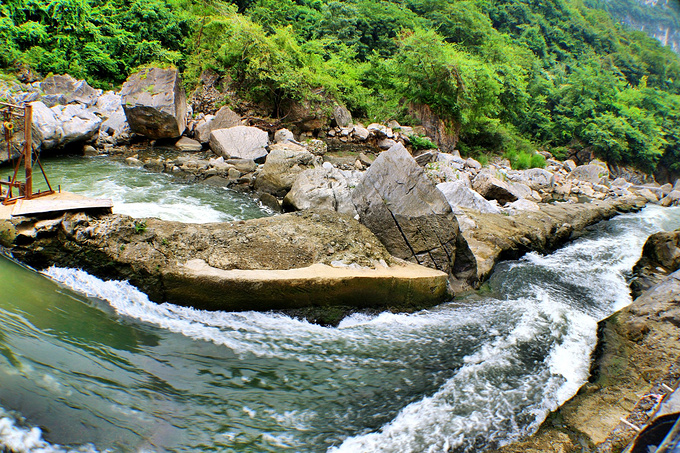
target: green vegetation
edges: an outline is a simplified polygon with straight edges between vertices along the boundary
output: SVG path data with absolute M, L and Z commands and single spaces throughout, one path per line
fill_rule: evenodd
M 336 101 L 348 107 L 356 118 L 383 121 L 391 118 L 412 125 L 413 106 L 427 105 L 441 119 L 465 155 L 512 153 L 525 164 L 537 146 L 563 156 L 583 148 L 592 149 L 600 158 L 650 171 L 660 164 L 680 174 L 680 58 L 653 39 L 615 22 L 606 11 L 590 7 L 632 1 L 560 0 L 537 2 L 522 0 L 250 0 L 193 2 L 186 0 L 7 0 L 0 4 L 0 36 L 5 44 L 0 51 L 0 66 L 10 70 L 20 62 L 42 73 L 69 73 L 102 88 L 119 85 L 134 68 L 153 63 L 176 64 L 191 89 L 202 70 L 210 68 L 222 74 L 240 99 L 257 104 L 274 117 L 286 117 L 296 103 L 306 102 L 323 111 Z
M 537 153 L 529 153 L 525 151 L 515 152 L 517 151 L 510 151 L 504 155 L 510 162 L 512 169 L 521 170 L 532 168 L 545 168 L 546 164 L 546 160 L 545 157 Z
M 409 138 L 411 142 L 412 147 L 417 150 L 427 150 L 436 149 L 437 145 L 435 144 L 427 137 L 419 135 L 410 135 Z

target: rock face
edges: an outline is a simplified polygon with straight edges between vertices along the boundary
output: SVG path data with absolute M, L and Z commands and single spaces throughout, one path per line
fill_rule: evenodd
M 150 68 L 131 75 L 122 87 L 120 94 L 122 98 L 123 108 L 128 122 L 132 131 L 152 139 L 176 138 L 182 135 L 187 126 L 187 110 L 186 97 L 183 85 L 176 69 L 170 69 Z
M 43 150 L 48 150 L 58 148 L 92 139 L 99 129 L 102 121 L 98 116 L 88 111 L 84 105 L 73 104 L 65 106 L 59 105 L 49 108 L 43 103 L 39 101 L 31 103 L 33 110 L 33 139 L 35 146 Z
M 209 121 L 206 121 L 198 125 L 194 131 L 196 140 L 202 143 L 208 143 L 210 140 L 210 134 L 213 130 L 230 128 L 242 125 L 240 116 L 234 112 L 227 106 L 222 106 Z
M 315 160 L 313 155 L 303 147 L 292 143 L 281 143 L 270 146 L 270 152 L 255 183 L 255 188 L 260 191 L 269 193 L 278 197 L 283 197 L 290 190 L 299 174 L 310 167 Z
M 77 80 L 69 75 L 55 75 L 46 78 L 40 83 L 40 87 L 46 95 L 54 97 L 54 104 L 69 104 L 74 102 L 84 104 L 88 106 L 95 104 L 98 98 L 101 94 L 101 90 L 97 90 L 93 88 L 83 80 Z
M 631 289 L 634 298 L 639 296 L 640 294 L 659 282 L 669 274 L 680 268 L 680 229 L 672 232 L 661 232 L 651 235 L 647 240 L 643 248 L 641 259 L 636 264 L 633 269 L 634 278 L 631 283 Z
M 237 126 L 226 129 L 221 129 L 213 130 L 210 135 L 210 148 L 219 156 L 226 158 L 251 159 L 257 162 L 263 162 L 267 156 L 267 146 L 269 142 L 269 138 L 266 132 L 254 127 L 242 126 Z
M 82 213 L 69 213 L 49 220 L 29 218 L 0 221 L 0 239 L 3 245 L 11 248 L 16 258 L 39 269 L 54 265 L 82 268 L 99 277 L 128 280 L 158 302 L 166 301 L 211 310 L 263 310 L 337 306 L 372 307 L 399 306 L 415 309 L 439 303 L 446 297 L 447 275 L 441 272 L 402 262 L 391 257 L 373 234 L 355 220 L 330 212 L 304 212 L 228 224 L 187 224 L 154 219 L 138 220 L 114 214 L 88 216 Z
M 335 211 L 339 213 L 354 217 L 357 213 L 351 198 L 351 186 L 355 186 L 359 181 L 358 172 L 342 171 L 333 167 L 329 168 L 321 167 L 303 171 L 297 178 L 283 201 L 284 209 L 291 210 L 298 210 L 317 209 Z
M 444 271 L 451 276 L 452 287 L 456 290 L 473 287 L 477 281 L 476 261 L 459 231 L 458 223 L 445 197 L 425 175 L 423 170 L 402 145 L 397 145 L 380 155 L 367 171 L 363 179 L 355 189 L 352 198 L 361 221 L 380 239 L 390 253 L 403 259 Z

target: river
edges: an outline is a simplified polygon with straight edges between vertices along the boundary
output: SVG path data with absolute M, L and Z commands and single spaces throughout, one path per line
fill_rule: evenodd
M 550 411 L 574 394 L 586 379 L 598 321 L 631 302 L 625 276 L 637 259 L 648 234 L 680 227 L 680 209 L 651 206 L 639 213 L 622 215 L 594 227 L 584 237 L 549 255 L 530 253 L 521 260 L 502 263 L 479 292 L 415 314 L 352 315 L 335 328 L 323 327 L 277 314 L 208 312 L 166 304 L 156 304 L 125 282 L 99 280 L 79 270 L 52 268 L 41 274 L 3 258 L 0 263 L 0 444 L 17 451 L 54 452 L 72 451 L 379 452 L 478 452 L 534 431 Z M 165 175 L 144 172 L 100 159 L 50 161 L 50 175 L 71 191 L 114 198 L 122 211 L 142 202 L 144 216 L 162 216 L 190 221 L 256 217 L 268 213 L 247 197 L 222 191 L 217 194 L 238 200 L 224 208 L 214 189 L 180 185 Z M 95 167 L 111 177 L 100 185 L 88 169 Z M 138 188 L 141 180 L 156 191 L 154 196 Z M 141 191 L 145 201 L 134 201 Z

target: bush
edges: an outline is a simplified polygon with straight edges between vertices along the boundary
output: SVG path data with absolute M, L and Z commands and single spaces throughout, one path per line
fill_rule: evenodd
M 546 165 L 546 161 L 545 157 L 537 153 L 531 154 L 525 151 L 507 151 L 504 156 L 510 161 L 512 169 L 519 170 L 524 170 L 530 168 L 544 168 Z
M 411 143 L 412 147 L 416 150 L 423 150 L 438 149 L 437 145 L 432 142 L 428 137 L 420 135 L 413 135 L 409 136 Z

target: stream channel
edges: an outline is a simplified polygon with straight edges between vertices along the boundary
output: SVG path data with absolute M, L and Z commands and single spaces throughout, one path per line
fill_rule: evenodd
M 259 452 L 479 452 L 534 431 L 550 411 L 572 396 L 587 379 L 590 354 L 596 343 L 596 322 L 631 302 L 625 277 L 637 260 L 648 234 L 680 227 L 680 209 L 651 206 L 636 214 L 625 214 L 591 228 L 584 236 L 550 255 L 531 253 L 519 260 L 502 263 L 481 290 L 428 310 L 412 314 L 351 315 L 336 328 L 323 327 L 277 314 L 208 312 L 167 304 L 155 304 L 126 282 L 103 281 L 76 269 L 51 268 L 40 274 L 1 257 L 0 267 L 0 445 L 15 451 L 52 452 L 78 451 L 147 452 L 180 451 Z M 150 173 L 101 158 L 79 159 L 55 159 L 44 163 L 52 180 L 71 192 L 114 198 L 115 211 L 141 217 L 156 217 L 192 222 L 225 221 L 271 215 L 247 196 L 207 186 L 178 184 L 169 175 Z

